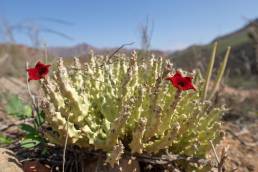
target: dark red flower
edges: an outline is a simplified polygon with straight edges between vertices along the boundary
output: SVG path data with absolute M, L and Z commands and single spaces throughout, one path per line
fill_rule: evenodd
M 31 80 L 40 80 L 40 79 L 45 77 L 48 73 L 49 72 L 49 68 L 51 65 L 46 64 L 42 63 L 39 61 L 34 68 L 31 68 L 27 69 L 28 74 L 29 76 L 29 80 L 28 78 L 29 82 Z
M 166 78 L 166 80 L 170 80 L 173 86 L 180 90 L 180 91 L 184 90 L 188 90 L 191 89 L 196 90 L 196 89 L 192 82 L 192 77 L 183 77 L 181 73 L 178 71 L 176 71 L 176 74 L 172 76 Z

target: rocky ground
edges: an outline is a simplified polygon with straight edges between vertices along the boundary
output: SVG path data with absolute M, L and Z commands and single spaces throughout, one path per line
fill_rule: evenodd
M 229 146 L 228 157 L 225 163 L 226 169 L 230 171 L 245 172 L 258 172 L 258 99 L 257 101 L 258 93 L 257 89 L 250 90 L 246 90 L 236 89 L 229 87 L 224 87 L 222 93 L 225 102 L 229 108 L 229 111 L 224 115 L 223 120 L 223 129 L 225 133 L 225 137 L 221 144 L 217 146 L 218 153 L 224 147 Z
M 258 127 L 258 119 L 251 124 L 247 126 L 240 126 L 236 124 L 229 122 L 225 123 L 225 127 L 226 135 L 225 139 L 222 142 L 217 149 L 219 153 L 221 149 L 223 147 L 229 146 L 228 154 L 228 158 L 225 163 L 225 165 L 226 169 L 241 172 L 257 172 L 258 170 L 258 133 L 257 135 Z

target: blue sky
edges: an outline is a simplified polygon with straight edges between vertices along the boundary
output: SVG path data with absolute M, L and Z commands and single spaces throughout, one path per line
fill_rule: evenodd
M 10 23 L 10 25 L 19 23 L 23 21 L 33 21 L 37 26 L 46 27 L 66 34 L 74 38 L 72 40 L 68 40 L 53 34 L 45 33 L 41 34 L 42 39 L 50 46 L 68 46 L 80 43 L 85 42 L 97 47 L 115 47 L 128 42 L 136 42 L 133 46 L 139 47 L 140 38 L 139 33 L 140 27 L 147 17 L 153 22 L 153 31 L 151 47 L 156 49 L 171 50 L 179 49 L 195 43 L 200 44 L 207 43 L 217 36 L 236 30 L 248 22 L 245 18 L 253 19 L 258 16 L 258 0 L 218 0 L 214 1 L 210 0 L 119 0 L 77 0 L 72 1 L 64 0 L 44 0 L 40 1 L 32 0 L 0 0 L 0 16 Z M 22 32 L 17 32 L 15 35 L 17 42 L 22 43 L 30 44 L 29 39 Z M 63 20 L 70 23 L 65 25 L 44 20 L 44 18 L 51 18 Z

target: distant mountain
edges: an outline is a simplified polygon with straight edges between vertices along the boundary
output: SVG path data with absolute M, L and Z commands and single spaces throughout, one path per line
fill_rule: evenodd
M 48 48 L 48 52 L 52 55 L 58 57 L 74 57 L 74 56 L 78 57 L 89 53 L 90 50 L 92 50 L 96 51 L 98 49 L 86 43 L 82 43 L 74 46 L 68 47 L 50 47 Z
M 95 54 L 109 55 L 115 52 L 120 47 L 104 48 L 97 48 L 93 46 L 86 43 L 81 43 L 83 44 L 78 44 L 74 46 L 64 47 L 48 47 L 48 53 L 53 56 L 56 57 L 76 57 L 83 57 L 87 56 L 90 51 L 93 50 Z M 138 51 L 140 49 L 133 49 L 130 47 L 125 47 L 121 49 L 120 48 L 119 53 L 129 53 L 133 50 L 137 50 Z M 151 50 L 152 53 L 156 53 L 155 54 L 164 56 L 169 54 L 169 53 L 164 51 L 158 50 Z
M 249 76 L 255 74 L 255 52 L 254 45 L 252 41 L 249 36 L 250 31 L 254 26 L 250 23 L 243 27 L 233 32 L 216 38 L 208 44 L 204 45 L 193 45 L 183 50 L 174 52 L 170 56 L 175 65 L 182 68 L 190 70 L 194 68 L 198 67 L 204 70 L 207 67 L 213 44 L 216 40 L 218 42 L 217 57 L 215 66 L 218 67 L 223 57 L 228 46 L 231 46 L 232 48 L 227 69 L 230 77 L 236 77 L 245 75 Z M 258 22 L 258 19 L 257 19 L 252 22 Z

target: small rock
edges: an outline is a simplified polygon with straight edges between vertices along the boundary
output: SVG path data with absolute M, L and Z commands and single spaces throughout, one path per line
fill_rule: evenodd
M 28 161 L 23 164 L 23 168 L 24 172 L 49 172 L 51 171 L 50 168 L 48 168 L 40 163 L 41 162 L 35 161 Z
M 4 148 L 0 148 L 0 172 L 23 172 L 22 167 L 21 169 L 21 165 L 20 163 L 15 156 L 15 154 L 10 150 Z

